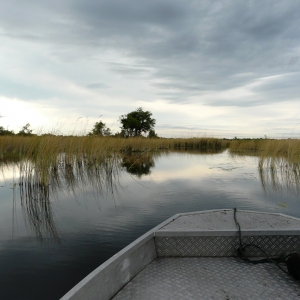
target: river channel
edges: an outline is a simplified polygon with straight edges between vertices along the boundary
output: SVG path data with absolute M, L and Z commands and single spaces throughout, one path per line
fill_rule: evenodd
M 136 159 L 134 155 L 123 159 L 111 177 L 96 173 L 84 174 L 71 173 L 47 188 L 22 184 L 18 163 L 7 163 L 0 167 L 0 281 L 1 299 L 59 299 L 71 288 L 99 265 L 145 232 L 176 213 L 225 208 L 232 208 L 282 213 L 300 218 L 300 203 L 299 182 L 292 176 L 287 176 L 287 170 L 274 172 L 259 169 L 259 157 L 247 155 L 233 155 L 227 150 L 218 153 L 189 151 L 150 154 L 146 159 Z

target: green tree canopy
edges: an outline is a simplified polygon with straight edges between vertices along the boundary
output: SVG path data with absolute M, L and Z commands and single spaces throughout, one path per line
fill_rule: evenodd
M 16 134 L 19 135 L 24 136 L 28 136 L 32 135 L 32 131 L 34 131 L 29 128 L 30 126 L 30 125 L 28 122 L 26 125 L 22 127 L 22 129 Z
M 152 113 L 148 111 L 144 111 L 141 107 L 125 115 L 121 115 L 119 119 L 122 125 L 121 129 L 124 136 L 140 136 L 143 134 L 141 133 L 146 133 L 154 128 L 156 120 L 151 118 L 152 114 Z
M 155 131 L 156 130 L 151 129 L 148 134 L 148 138 L 159 138 Z
M 92 131 L 87 135 L 93 136 L 91 135 L 105 136 L 109 136 L 111 135 L 111 131 L 110 128 L 106 127 L 106 124 L 104 123 L 100 120 L 100 121 L 95 123 L 93 128 Z
M 6 129 L 2 126 L 0 126 L 0 135 L 14 135 L 14 132 Z

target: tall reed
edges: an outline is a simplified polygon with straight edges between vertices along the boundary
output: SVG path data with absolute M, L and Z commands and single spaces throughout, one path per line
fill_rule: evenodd
M 109 170 L 114 169 L 122 153 L 143 152 L 179 149 L 220 149 L 228 146 L 228 141 L 218 139 L 210 138 L 178 139 L 166 139 L 162 138 L 154 139 L 145 138 L 141 137 L 137 138 L 121 138 L 107 137 L 85 136 L 61 136 L 47 135 L 45 136 L 32 136 L 28 137 L 20 136 L 0 136 L 0 161 L 9 158 L 19 160 L 19 166 L 22 174 L 21 181 L 34 182 L 45 185 L 48 184 L 53 172 L 57 169 L 62 168 L 67 169 L 77 167 L 81 165 L 87 166 L 94 165 Z
M 300 187 L 300 140 L 292 139 L 281 140 L 263 139 L 256 140 L 235 140 L 230 143 L 230 150 L 232 154 L 237 153 L 241 155 L 254 155 L 259 157 L 258 165 L 258 169 L 262 185 L 267 190 L 269 186 L 273 190 L 279 190 L 285 187 L 290 191 L 299 193 Z
M 230 142 L 230 151 L 235 152 L 249 152 L 250 151 L 263 158 L 283 158 L 292 163 L 300 163 L 300 140 L 296 139 L 277 140 L 269 139 L 253 139 L 251 140 L 234 140 Z

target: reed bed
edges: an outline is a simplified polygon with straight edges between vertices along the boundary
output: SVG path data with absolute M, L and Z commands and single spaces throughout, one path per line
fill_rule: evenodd
M 275 140 L 271 139 L 253 139 L 251 140 L 234 140 L 230 142 L 229 148 L 231 152 L 236 153 L 247 153 L 251 152 L 260 157 L 264 159 L 268 158 L 279 159 L 283 158 L 290 163 L 300 163 L 300 140 L 298 139 Z
M 294 139 L 281 140 L 263 139 L 257 140 L 235 140 L 230 142 L 230 150 L 233 155 L 237 154 L 242 155 L 254 155 L 259 157 L 258 165 L 258 169 L 262 185 L 267 191 L 268 187 L 272 190 L 282 190 L 284 187 L 290 191 L 299 194 L 300 188 L 300 140 Z
M 93 167 L 102 168 L 107 177 L 111 173 L 117 173 L 118 166 L 125 155 L 132 153 L 139 153 L 146 156 L 150 153 L 183 149 L 188 150 L 210 150 L 215 151 L 229 148 L 231 153 L 245 154 L 252 153 L 261 158 L 260 167 L 271 167 L 275 165 L 279 166 L 287 162 L 298 166 L 300 162 L 300 140 L 273 140 L 269 139 L 245 140 L 228 140 L 212 138 L 184 138 L 178 139 L 156 138 L 151 139 L 142 137 L 136 138 L 99 137 L 95 136 L 61 136 L 48 135 L 44 136 L 0 136 L 0 164 L 9 161 L 19 165 L 20 173 L 20 182 L 33 182 L 45 185 L 54 180 L 53 177 L 58 170 L 64 170 L 64 174 L 70 174 L 71 169 L 78 175 L 82 174 L 80 170 Z
M 103 154 L 122 152 L 147 151 L 155 151 L 163 149 L 179 149 L 183 148 L 192 149 L 205 149 L 203 148 L 218 149 L 229 147 L 229 141 L 219 139 L 211 138 L 169 139 L 162 138 L 154 139 L 145 138 L 141 137 L 137 138 L 92 137 L 85 136 L 81 137 L 49 136 L 36 136 L 32 137 L 12 136 L 2 136 L 0 139 L 0 159 L 8 155 L 13 155 L 19 158 L 40 158 L 49 159 L 55 157 L 60 153 L 66 153 L 66 155 L 81 155 L 97 157 Z
M 284 189 L 295 194 L 300 194 L 300 163 L 294 163 L 288 162 L 283 158 L 278 158 L 270 157 L 268 158 L 262 158 L 259 160 L 258 167 L 259 174 L 262 185 L 265 190 L 276 191 L 280 191 Z
M 8 159 L 12 161 L 18 161 L 21 176 L 20 182 L 33 182 L 44 185 L 48 184 L 55 173 L 58 169 L 77 169 L 81 167 L 86 168 L 90 166 L 97 166 L 102 168 L 109 173 L 114 170 L 122 155 L 136 152 L 145 153 L 170 150 L 177 149 L 220 149 L 228 147 L 229 143 L 223 140 L 211 138 L 173 139 L 155 138 L 151 139 L 142 137 L 134 138 L 101 137 L 93 136 L 61 136 L 48 135 L 44 136 L 0 136 L 0 164 Z

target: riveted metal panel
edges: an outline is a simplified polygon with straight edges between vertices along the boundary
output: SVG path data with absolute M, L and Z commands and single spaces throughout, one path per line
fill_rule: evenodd
M 159 236 L 155 238 L 156 250 L 158 256 L 171 257 L 177 256 L 181 257 L 186 256 L 186 257 L 199 256 L 211 257 L 230 256 L 237 256 L 237 250 L 239 247 L 239 241 L 238 237 L 228 236 L 215 236 L 211 237 L 205 236 L 194 236 L 190 237 L 186 236 L 178 237 L 163 237 Z M 268 236 L 246 236 L 242 237 L 243 244 L 254 244 L 264 249 L 269 256 L 277 256 L 284 253 L 300 252 L 300 236 L 281 236 L 279 235 L 275 236 L 272 235 Z M 256 248 L 252 247 L 247 249 L 246 255 L 253 257 L 263 256 L 262 252 Z
M 210 233 L 229 231 L 236 232 L 237 228 L 234 218 L 234 210 L 220 210 L 218 211 L 206 211 L 195 213 L 183 214 L 179 216 L 159 229 L 158 232 L 173 232 L 180 231 L 185 232 L 202 231 Z M 235 214 L 243 232 L 248 231 L 298 231 L 297 234 L 300 234 L 300 219 L 290 217 L 285 215 L 268 213 L 244 211 L 240 210 Z
M 113 300 L 122 300 L 126 299 L 135 300 L 156 300 L 160 299 L 169 300 L 179 300 L 213 299 L 250 300 L 257 299 L 261 300 L 288 299 L 290 300 L 299 299 L 300 295 L 300 283 L 284 273 L 272 264 L 264 264 L 254 265 L 243 262 L 237 258 L 194 258 L 158 258 L 149 265 L 114 297 Z

